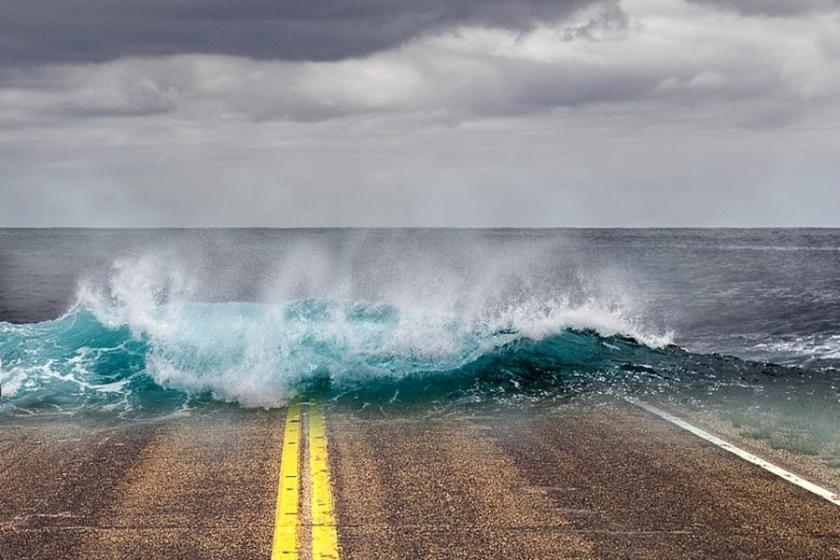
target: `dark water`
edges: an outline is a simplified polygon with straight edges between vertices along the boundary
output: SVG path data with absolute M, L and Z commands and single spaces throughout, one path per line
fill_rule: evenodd
M 312 388 L 359 401 L 407 399 L 557 398 L 590 392 L 630 391 L 671 392 L 689 398 L 731 399 L 735 406 L 769 406 L 783 402 L 810 411 L 799 415 L 826 426 L 837 412 L 840 357 L 840 230 L 0 230 L 0 376 L 9 413 L 94 410 L 123 414 L 168 413 L 204 403 L 234 402 L 247 406 L 274 406 Z
M 692 350 L 725 352 L 751 358 L 819 366 L 840 366 L 840 229 L 730 230 L 500 230 L 494 231 L 416 230 L 140 230 L 0 230 L 0 321 L 23 323 L 55 319 L 74 305 L 81 279 L 109 276 L 115 260 L 169 251 L 174 259 L 191 259 L 190 267 L 201 270 L 201 295 L 210 300 L 258 301 L 267 278 L 278 273 L 282 259 L 309 242 L 339 262 L 329 263 L 333 273 L 357 273 L 362 266 L 387 275 L 391 266 L 386 257 L 399 259 L 419 256 L 427 261 L 419 264 L 464 275 L 464 282 L 485 264 L 489 269 L 498 250 L 504 265 L 518 249 L 537 254 L 526 270 L 493 271 L 500 276 L 534 273 L 540 276 L 535 283 L 552 284 L 558 294 L 587 292 L 621 302 L 650 329 L 673 330 L 674 342 Z M 473 243 L 489 262 L 476 265 Z M 307 263 L 311 269 L 324 263 Z

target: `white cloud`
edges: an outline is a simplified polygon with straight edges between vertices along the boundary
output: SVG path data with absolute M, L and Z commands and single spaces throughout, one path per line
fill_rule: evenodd
M 257 61 L 241 57 L 198 55 L 119 59 L 106 63 L 34 67 L 3 74 L 0 87 L 0 188 L 49 197 L 57 181 L 71 182 L 116 215 L 128 214 L 144 223 L 171 223 L 191 210 L 203 215 L 196 223 L 289 220 L 302 223 L 426 223 L 433 214 L 435 224 L 452 223 L 474 201 L 479 201 L 469 223 L 499 223 L 507 210 L 520 222 L 535 211 L 540 224 L 581 215 L 568 210 L 609 193 L 634 192 L 633 201 L 675 206 L 663 184 L 677 190 L 697 187 L 696 175 L 711 182 L 748 181 L 749 173 L 739 168 L 772 158 L 807 147 L 813 152 L 794 159 L 812 162 L 811 188 L 822 193 L 833 161 L 840 158 L 836 130 L 819 131 L 840 116 L 840 14 L 811 12 L 785 17 L 754 16 L 676 0 L 626 0 L 620 9 L 587 8 L 560 22 L 521 32 L 482 27 L 464 27 L 422 37 L 401 46 L 361 57 L 331 62 Z M 775 177 L 750 180 L 774 183 L 795 175 L 786 167 Z M 345 202 L 346 210 L 317 202 L 335 195 Z M 37 219 L 48 223 L 56 209 L 45 204 Z M 668 154 L 692 169 L 676 167 L 661 160 Z M 0 213 L 0 222 L 18 219 L 18 211 Z M 213 193 L 197 204 L 193 202 L 200 192 Z M 602 208 L 598 219 L 617 218 Z M 337 183 L 357 194 L 348 199 Z M 526 201 L 547 200 L 539 208 Z
M 178 118 L 239 118 L 255 120 L 318 120 L 362 113 L 422 112 L 460 119 L 525 113 L 592 103 L 631 103 L 643 100 L 679 108 L 698 103 L 720 103 L 747 99 L 770 100 L 796 115 L 807 102 L 836 101 L 840 75 L 835 55 L 840 49 L 840 19 L 820 14 L 782 19 L 744 17 L 675 1 L 627 1 L 624 26 L 613 25 L 616 20 L 589 9 L 566 21 L 520 34 L 503 29 L 463 28 L 422 38 L 401 47 L 360 58 L 334 62 L 303 62 L 257 61 L 234 57 L 202 55 L 121 59 L 106 63 L 33 69 L 1 90 L 5 120 L 42 122 L 38 115 L 57 114 L 68 118 L 169 113 Z M 605 22 L 586 34 L 569 32 Z M 741 104 L 737 111 L 749 111 L 749 104 Z M 755 115 L 740 115 L 747 121 Z

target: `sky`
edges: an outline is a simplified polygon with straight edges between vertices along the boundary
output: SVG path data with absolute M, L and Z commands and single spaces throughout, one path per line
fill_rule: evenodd
M 840 226 L 840 0 L 244 0 L 6 0 L 0 4 L 0 227 L 401 226 L 448 227 Z

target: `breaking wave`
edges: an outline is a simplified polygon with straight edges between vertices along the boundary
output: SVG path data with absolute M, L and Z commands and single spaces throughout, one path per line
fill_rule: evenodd
M 182 302 L 149 307 L 105 306 L 100 302 L 81 302 L 58 320 L 20 325 L 0 323 L 0 373 L 5 400 L 17 409 L 71 411 L 85 407 L 130 412 L 183 406 L 188 399 L 210 398 L 248 406 L 269 407 L 281 405 L 313 383 L 327 383 L 336 390 L 346 390 L 377 382 L 393 383 L 413 379 L 480 377 L 483 369 L 522 367 L 552 369 L 622 363 L 632 354 L 656 351 L 626 337 L 631 336 L 652 346 L 663 346 L 669 339 L 642 334 L 616 312 L 598 308 L 594 303 L 573 307 L 564 302 L 508 308 L 490 317 L 471 318 L 416 309 L 408 310 L 385 304 L 306 299 L 284 304 Z
M 131 417 L 159 416 L 222 402 L 251 407 L 280 407 L 296 396 L 315 390 L 340 398 L 384 399 L 493 398 L 534 394 L 555 396 L 586 391 L 609 391 L 641 384 L 654 390 L 679 378 L 699 385 L 716 383 L 729 372 L 741 383 L 774 367 L 716 355 L 692 354 L 673 345 L 670 333 L 651 332 L 615 305 L 588 298 L 493 292 L 494 298 L 478 292 L 459 298 L 398 294 L 376 300 L 348 297 L 345 289 L 310 297 L 266 297 L 264 302 L 203 301 L 194 294 L 192 277 L 152 259 L 117 262 L 113 275 L 104 286 L 82 285 L 75 306 L 57 320 L 24 324 L 0 323 L 0 380 L 6 414 L 101 412 Z

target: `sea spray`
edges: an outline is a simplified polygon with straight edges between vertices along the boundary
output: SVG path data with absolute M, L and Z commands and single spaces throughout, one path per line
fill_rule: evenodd
M 190 398 L 207 398 L 249 406 L 269 407 L 282 405 L 314 379 L 327 380 L 331 386 L 344 390 L 362 385 L 421 377 L 462 376 L 473 365 L 523 341 L 533 344 L 571 331 L 588 332 L 593 339 L 617 336 L 628 337 L 652 348 L 669 344 L 669 334 L 649 334 L 614 305 L 603 305 L 592 298 L 574 303 L 568 295 L 536 299 L 512 298 L 506 303 L 496 289 L 488 299 L 448 297 L 434 302 L 423 294 L 416 298 L 390 291 L 391 301 L 344 300 L 331 297 L 310 297 L 280 301 L 276 291 L 272 302 L 198 302 L 195 281 L 177 262 L 157 253 L 115 262 L 112 274 L 104 284 L 82 283 L 77 304 L 65 315 L 54 321 L 22 325 L 4 324 L 0 352 L 3 380 L 15 408 L 70 411 L 84 407 L 112 409 L 127 413 L 157 409 L 163 401 L 168 407 Z M 285 280 L 287 286 L 301 286 L 300 276 Z M 317 286 L 311 292 L 325 292 Z
M 230 403 L 251 407 L 275 407 L 315 387 L 329 391 L 334 398 L 407 399 L 513 398 L 531 393 L 550 397 L 689 386 L 708 393 L 724 385 L 761 386 L 769 372 L 795 379 L 801 372 L 724 356 L 691 353 L 672 345 L 673 334 L 663 328 L 651 328 L 626 274 L 605 268 L 591 276 L 558 263 L 552 245 L 512 244 L 499 248 L 486 243 L 462 242 L 454 246 L 404 243 L 379 242 L 372 253 L 364 236 L 349 235 L 336 247 L 313 238 L 267 256 L 255 250 L 231 269 L 211 250 L 187 252 L 177 248 L 151 250 L 116 260 L 107 275 L 93 275 L 81 283 L 75 305 L 57 320 L 23 324 L 0 323 L 0 379 L 7 397 L 3 411 L 8 414 L 100 412 L 131 417 L 159 416 L 188 408 Z M 263 274 L 251 273 L 246 264 L 257 257 L 267 259 L 259 267 Z M 236 245 L 237 255 L 249 247 Z

